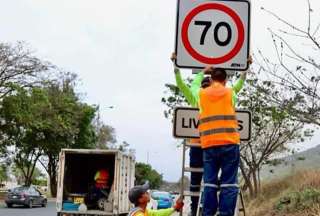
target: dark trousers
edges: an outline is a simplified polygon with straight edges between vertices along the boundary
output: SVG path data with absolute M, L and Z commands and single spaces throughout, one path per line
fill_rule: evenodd
M 219 209 L 219 216 L 234 216 L 235 209 L 238 195 L 238 179 L 237 177 L 240 159 L 240 154 L 239 145 L 235 145 L 227 145 L 208 148 L 203 150 L 204 172 L 204 190 L 203 213 L 204 216 L 214 216 Z M 218 173 L 221 168 L 221 175 L 220 180 L 218 185 Z M 217 192 L 220 187 L 219 202 L 218 201 Z
M 201 148 L 193 147 L 191 147 L 190 150 L 189 154 L 190 160 L 189 166 L 193 168 L 202 168 L 203 166 L 203 152 Z M 190 191 L 195 192 L 199 192 L 200 190 L 201 183 L 202 177 L 202 173 L 192 172 L 191 175 L 190 187 Z M 193 196 L 191 198 L 191 210 L 192 216 L 195 216 L 196 214 L 198 205 L 199 197 Z

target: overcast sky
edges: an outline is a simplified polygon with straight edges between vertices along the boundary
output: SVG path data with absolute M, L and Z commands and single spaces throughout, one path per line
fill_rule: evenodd
M 163 174 L 166 180 L 177 181 L 181 174 L 181 149 L 177 148 L 177 140 L 172 138 L 172 125 L 163 115 L 164 107 L 161 103 L 165 83 L 174 82 L 174 76 L 169 58 L 174 46 L 176 7 L 176 0 L 125 0 L 121 1 L 101 0 L 0 0 L 0 34 L 1 42 L 26 41 L 36 52 L 39 57 L 48 60 L 62 68 L 77 73 L 83 82 L 79 88 L 80 92 L 85 93 L 84 100 L 91 104 L 96 104 L 100 105 L 102 117 L 105 123 L 115 127 L 119 141 L 127 141 L 136 151 L 137 161 L 148 162 L 156 169 Z M 302 26 L 306 24 L 307 10 L 307 0 L 254 0 L 252 6 L 251 46 L 253 51 L 261 49 L 269 56 L 274 55 L 271 38 L 267 30 L 268 26 L 275 29 L 280 28 L 276 20 L 259 9 L 262 6 L 271 10 L 297 24 Z M 302 147 L 304 148 L 319 144 L 316 140 L 319 134 Z M 313 7 L 318 15 L 320 11 L 320 1 L 312 0 Z M 191 75 L 190 70 L 185 70 L 183 76 Z M 115 106 L 109 110 L 108 106 Z

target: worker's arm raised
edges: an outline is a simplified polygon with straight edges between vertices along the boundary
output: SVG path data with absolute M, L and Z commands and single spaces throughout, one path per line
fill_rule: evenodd
M 182 78 L 181 74 L 179 69 L 174 65 L 174 68 L 176 83 L 179 89 L 182 93 L 186 99 L 188 103 L 189 104 L 194 107 L 198 106 L 197 105 L 197 96 L 199 95 L 194 93 L 197 92 L 197 89 L 200 89 L 202 78 L 203 80 L 203 74 L 202 72 L 197 74 L 195 77 L 195 78 L 191 84 L 191 88 L 186 84 Z M 175 58 L 176 60 L 176 55 L 174 52 L 171 57 L 171 61 L 174 63 Z
M 232 88 L 235 93 L 238 94 L 242 88 L 246 79 L 247 73 L 250 73 L 251 69 L 250 71 L 250 66 L 252 63 L 252 58 L 251 55 L 248 59 L 249 67 L 246 71 L 242 71 L 240 77 L 233 86 Z

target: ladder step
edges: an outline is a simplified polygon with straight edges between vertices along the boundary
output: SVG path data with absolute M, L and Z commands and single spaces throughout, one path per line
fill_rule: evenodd
M 201 144 L 199 143 L 186 143 L 186 146 L 190 147 L 194 147 L 201 148 Z
M 203 173 L 203 168 L 199 168 L 185 167 L 184 170 L 186 172 L 194 172 Z
M 188 191 L 184 191 L 184 194 L 182 195 L 187 196 L 194 196 L 199 197 L 200 196 L 200 192 L 194 192 Z

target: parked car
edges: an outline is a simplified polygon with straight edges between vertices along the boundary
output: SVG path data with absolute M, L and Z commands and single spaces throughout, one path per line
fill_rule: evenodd
M 39 192 L 34 186 L 20 186 L 9 190 L 5 199 L 5 202 L 8 208 L 10 208 L 14 205 L 22 205 L 26 206 L 30 208 L 37 205 L 39 206 L 46 207 L 47 203 L 47 201 L 46 197 Z
M 153 209 L 154 210 L 158 209 L 158 201 L 152 198 L 152 193 L 154 192 L 150 190 L 148 191 L 150 195 L 150 200 L 147 205 L 148 210 L 149 209 Z
M 171 208 L 173 204 L 173 197 L 170 193 L 162 191 L 155 191 L 151 192 L 151 197 L 152 199 L 157 201 L 157 209 L 160 209 Z

